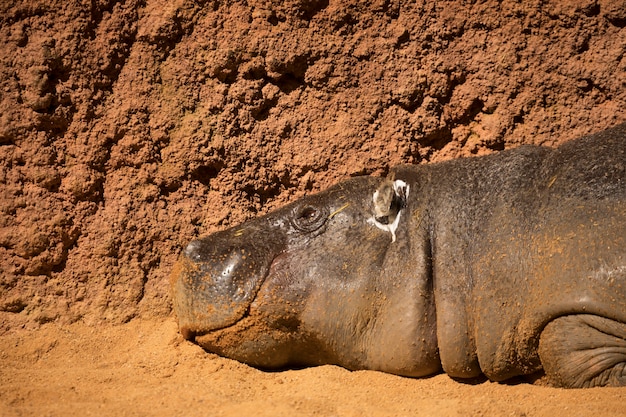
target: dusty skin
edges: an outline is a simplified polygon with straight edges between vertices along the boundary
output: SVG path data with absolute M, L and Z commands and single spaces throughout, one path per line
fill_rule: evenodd
M 479 415 L 549 416 L 572 415 L 626 415 L 626 389 L 561 390 L 532 385 L 460 384 L 442 375 L 417 381 L 371 372 L 349 372 L 334 366 L 267 374 L 203 352 L 178 336 L 171 313 L 168 277 L 182 246 L 197 236 L 217 231 L 358 174 L 384 175 L 398 163 L 422 163 L 489 153 L 526 143 L 552 145 L 626 122 L 626 6 L 616 0 L 532 1 L 334 1 L 317 0 L 249 1 L 133 0 L 25 0 L 0 2 L 0 416 L 137 415 Z
M 61 416 L 80 415 L 117 416 L 239 416 L 243 415 L 272 416 L 314 415 L 323 416 L 472 416 L 487 415 L 510 416 L 622 416 L 626 414 L 626 388 L 598 388 L 578 390 L 557 389 L 523 382 L 507 384 L 478 381 L 474 384 L 459 383 L 444 375 L 421 379 L 404 378 L 372 371 L 352 372 L 333 366 L 267 373 L 208 353 L 181 338 L 172 319 L 160 322 L 139 320 L 113 327 L 47 324 L 37 331 L 19 331 L 0 339 L 0 416 Z

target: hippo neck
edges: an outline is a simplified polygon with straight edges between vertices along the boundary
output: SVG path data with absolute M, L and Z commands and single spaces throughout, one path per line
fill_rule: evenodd
M 473 324 L 472 317 L 467 308 L 467 297 L 472 288 L 471 272 L 467 264 L 465 251 L 469 250 L 467 232 L 455 221 L 449 221 L 463 215 L 454 201 L 458 180 L 445 175 L 445 165 L 451 165 L 452 173 L 456 173 L 454 163 L 396 167 L 392 175 L 408 182 L 414 191 L 415 200 L 410 201 L 410 219 L 419 219 L 418 224 L 408 224 L 416 244 L 427 252 L 427 258 L 431 261 L 424 264 L 421 270 L 415 271 L 418 277 L 424 275 L 430 279 L 434 298 L 436 335 L 441 365 L 446 373 L 458 377 L 472 377 L 480 374 L 473 337 Z
M 428 224 L 428 241 L 421 243 L 430 246 L 432 284 L 436 308 L 437 337 L 441 362 L 445 372 L 452 376 L 465 378 L 478 376 L 481 372 L 477 350 L 475 303 L 480 299 L 473 291 L 480 282 L 481 276 L 476 276 L 475 262 L 485 244 L 478 239 L 490 227 L 495 227 L 490 216 L 495 212 L 524 202 L 507 201 L 501 190 L 531 187 L 536 182 L 544 154 L 549 151 L 544 148 L 526 147 L 510 152 L 504 152 L 488 157 L 464 159 L 429 165 L 401 167 L 393 174 L 409 183 L 420 200 L 414 203 L 415 209 Z M 518 320 L 519 312 L 509 312 L 512 321 Z M 494 170 L 493 159 L 498 159 L 498 170 Z M 505 194 L 516 196 L 516 192 Z

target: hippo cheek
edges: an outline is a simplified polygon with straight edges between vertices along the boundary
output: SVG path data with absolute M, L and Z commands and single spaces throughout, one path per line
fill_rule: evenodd
M 173 306 L 178 318 L 180 330 L 185 338 L 190 339 L 211 331 L 231 326 L 247 314 L 248 309 L 268 272 L 272 259 L 272 254 L 246 247 L 248 245 L 226 246 L 220 245 L 216 242 L 198 240 L 190 243 L 183 253 L 172 275 Z

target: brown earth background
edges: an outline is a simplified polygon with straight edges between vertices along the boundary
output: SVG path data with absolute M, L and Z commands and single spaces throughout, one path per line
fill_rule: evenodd
M 626 415 L 626 389 L 563 390 L 528 384 L 458 383 L 443 375 L 417 380 L 370 372 L 350 372 L 330 366 L 268 374 L 204 352 L 178 337 L 168 295 L 168 275 L 182 246 L 192 238 L 229 226 L 357 174 L 383 175 L 397 163 L 424 163 L 489 153 L 525 144 L 552 145 L 626 121 L 626 2 L 621 0 L 436 2 L 294 0 L 284 1 L 196 1 L 178 0 L 6 1 L 0 2 L 0 416 L 17 415 L 469 415 Z

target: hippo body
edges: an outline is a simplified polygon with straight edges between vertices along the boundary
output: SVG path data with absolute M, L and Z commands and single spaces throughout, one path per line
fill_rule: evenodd
M 210 351 L 262 368 L 326 364 L 336 364 L 351 369 L 370 369 L 410 376 L 425 376 L 442 370 L 454 378 L 472 378 L 483 374 L 496 381 L 543 371 L 554 385 L 573 387 L 626 385 L 626 124 L 567 143 L 556 149 L 526 146 L 492 155 L 427 165 L 395 167 L 387 178 L 361 177 L 350 179 L 316 195 L 309 196 L 262 217 L 189 243 L 172 275 L 173 304 L 182 334 Z

